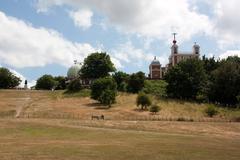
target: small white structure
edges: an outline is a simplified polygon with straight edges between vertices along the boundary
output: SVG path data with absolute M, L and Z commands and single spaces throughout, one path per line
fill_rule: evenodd
M 25 80 L 24 87 L 25 90 L 29 89 L 28 88 L 28 84 L 27 80 Z

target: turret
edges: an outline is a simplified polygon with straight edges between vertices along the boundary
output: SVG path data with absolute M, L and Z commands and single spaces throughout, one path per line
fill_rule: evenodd
M 171 48 L 171 53 L 174 54 L 178 54 L 178 45 L 175 43 L 177 43 L 176 38 L 176 33 L 173 33 L 174 37 L 173 44 Z
M 195 44 L 193 46 L 193 54 L 200 54 L 200 47 L 201 46 L 197 45 L 196 41 Z

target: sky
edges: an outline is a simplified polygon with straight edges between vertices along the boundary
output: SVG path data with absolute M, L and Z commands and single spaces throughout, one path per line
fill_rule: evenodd
M 111 59 L 117 69 L 129 73 L 142 71 L 148 74 L 148 69 L 149 65 L 156 55 L 163 66 L 167 65 L 173 38 L 172 33 L 177 33 L 177 39 L 180 51 L 185 52 L 191 52 L 195 41 L 201 46 L 201 54 L 210 57 L 214 56 L 221 59 L 231 55 L 236 55 L 240 56 L 240 12 L 238 11 L 240 4 L 240 0 L 167 0 L 63 0 L 0 0 L 0 66 L 8 68 L 23 80 L 27 79 L 32 86 L 39 77 L 45 74 L 58 75 L 66 76 L 68 68 L 72 65 L 74 60 L 81 62 L 91 53 L 96 52 L 107 52 L 111 57 Z

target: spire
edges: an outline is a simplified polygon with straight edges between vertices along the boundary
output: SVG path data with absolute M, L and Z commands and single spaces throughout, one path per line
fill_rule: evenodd
M 177 43 L 176 38 L 177 33 L 173 33 L 174 38 L 173 43 L 176 44 Z
M 156 56 L 154 56 L 154 60 L 156 60 Z

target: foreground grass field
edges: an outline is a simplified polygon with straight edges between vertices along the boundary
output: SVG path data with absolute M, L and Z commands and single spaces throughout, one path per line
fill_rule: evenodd
M 143 160 L 147 159 L 156 160 L 221 160 L 238 160 L 240 156 L 239 147 L 240 149 L 240 138 L 239 134 L 240 128 L 239 124 L 232 123 L 228 125 L 230 133 L 224 132 L 221 124 L 208 124 L 213 129 L 219 131 L 219 134 L 206 131 L 200 132 L 191 130 L 191 126 L 187 131 L 178 132 L 178 129 L 174 129 L 169 132 L 163 130 L 161 131 L 143 131 L 139 128 L 134 127 L 122 129 L 110 129 L 103 126 L 101 127 L 82 127 L 81 122 L 53 120 L 39 120 L 41 119 L 30 120 L 23 119 L 13 120 L 5 119 L 0 121 L 0 154 L 1 160 L 24 160 L 28 159 L 35 160 L 106 160 L 124 160 L 129 159 L 134 160 Z M 169 123 L 157 122 L 159 126 L 174 125 L 178 128 L 189 126 L 189 124 L 173 122 Z M 97 122 L 100 123 L 109 123 L 107 122 Z M 149 124 L 149 122 L 144 122 Z

